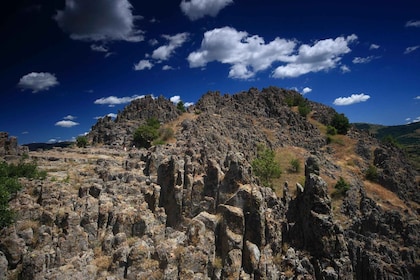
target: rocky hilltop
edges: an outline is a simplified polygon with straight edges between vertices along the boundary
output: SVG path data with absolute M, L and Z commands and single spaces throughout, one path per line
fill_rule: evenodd
M 87 148 L 57 148 L 47 151 L 29 152 L 29 159 L 36 159 L 40 168 L 49 172 L 46 180 L 21 180 L 25 187 L 9 202 L 18 215 L 15 224 L 1 230 L 0 247 L 0 278 L 11 279 L 405 279 L 420 279 L 420 206 L 419 186 L 415 173 L 400 150 L 396 147 L 382 144 L 366 133 L 351 128 L 346 135 L 326 136 L 326 127 L 336 112 L 330 107 L 309 101 L 310 113 L 304 118 L 288 100 L 301 97 L 297 92 L 271 87 L 260 91 L 254 88 L 234 95 L 224 95 L 210 91 L 184 113 L 167 99 L 147 97 L 133 101 L 115 119 L 105 118 L 97 122 L 88 136 L 91 146 Z M 263 187 L 253 171 L 251 163 L 256 156 L 259 143 L 274 150 L 283 171 L 282 176 L 274 181 L 273 188 Z M 163 144 L 145 148 L 133 147 L 133 132 L 153 116 L 164 126 L 174 131 L 174 136 Z M 338 193 L 334 186 L 341 177 L 349 184 L 346 193 Z M 305 167 L 300 170 L 290 170 L 289 163 L 292 158 Z M 366 180 L 366 173 L 374 167 L 376 180 Z

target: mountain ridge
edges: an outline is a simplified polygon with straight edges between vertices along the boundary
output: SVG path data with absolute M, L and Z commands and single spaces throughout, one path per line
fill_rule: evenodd
M 1 230 L 0 261 L 10 280 L 13 275 L 29 279 L 75 279 L 212 279 L 414 279 L 420 276 L 420 198 L 414 172 L 400 148 L 383 144 L 368 133 L 350 127 L 345 135 L 328 135 L 328 126 L 336 112 L 330 107 L 307 100 L 295 91 L 270 87 L 260 90 L 254 88 L 232 95 L 222 95 L 218 92 L 209 92 L 183 114 L 169 99 L 148 97 L 133 101 L 115 119 L 105 118 L 98 121 L 87 136 L 91 146 L 87 148 L 58 148 L 28 153 L 48 174 L 46 181 L 27 181 L 24 189 L 11 202 L 11 207 L 20 213 L 14 226 Z M 274 151 L 283 172 L 280 178 L 273 181 L 273 188 L 263 187 L 251 166 L 261 144 Z M 164 128 L 173 129 L 173 137 L 164 143 L 147 148 L 133 147 L 133 134 L 138 127 L 146 123 L 148 118 L 158 118 Z M 348 190 L 340 194 L 334 187 L 341 177 L 348 185 Z M 292 158 L 305 167 L 296 172 L 289 167 Z M 300 102 L 310 107 L 310 112 L 304 116 L 298 111 Z M 375 170 L 373 181 L 365 179 L 369 170 Z

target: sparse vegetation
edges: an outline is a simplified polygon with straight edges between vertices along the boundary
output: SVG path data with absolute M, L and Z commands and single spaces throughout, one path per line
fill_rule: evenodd
M 388 135 L 386 136 L 381 139 L 383 144 L 388 145 L 402 149 L 403 148 L 401 144 L 391 135 Z
M 298 159 L 295 158 L 290 161 L 290 171 L 294 173 L 299 173 L 301 169 L 301 167 L 300 163 Z
M 46 172 L 39 171 L 35 162 L 29 163 L 25 163 L 23 157 L 18 164 L 8 164 L 4 162 L 0 162 L 0 228 L 3 228 L 11 224 L 14 220 L 14 215 L 13 211 L 9 209 L 9 201 L 22 187 L 18 179 L 22 177 L 31 178 L 37 178 L 44 179 L 46 176 Z
M 375 182 L 379 181 L 378 180 L 378 173 L 377 169 L 374 165 L 370 165 L 366 171 L 365 178 L 370 181 Z
M 266 187 L 270 187 L 273 188 L 272 180 L 280 177 L 282 172 L 279 163 L 275 159 L 275 155 L 274 151 L 268 148 L 263 145 L 258 145 L 257 150 L 258 148 L 257 156 L 251 163 L 253 170 L 258 178 L 261 180 L 261 184 Z
M 327 126 L 327 132 L 326 130 L 327 135 L 332 135 L 332 136 L 337 134 L 337 129 L 334 127 L 330 125 Z
M 302 104 L 299 104 L 298 107 L 298 111 L 299 113 L 302 117 L 306 118 L 307 116 L 311 111 L 311 109 L 308 103 L 306 102 Z

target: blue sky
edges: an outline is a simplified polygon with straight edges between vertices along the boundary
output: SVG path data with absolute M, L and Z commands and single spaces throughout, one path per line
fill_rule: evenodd
M 17 1 L 1 12 L 0 35 L 3 40 L 0 55 L 0 130 L 18 137 L 19 143 L 66 141 L 88 132 L 98 117 L 109 115 L 114 116 L 132 100 L 148 94 L 162 95 L 176 102 L 195 103 L 207 90 L 232 94 L 254 87 L 261 89 L 272 85 L 299 91 L 309 99 L 326 104 L 347 115 L 351 122 L 365 122 L 388 125 L 403 124 L 420 120 L 420 2 L 411 0 L 383 1 L 241 0 L 174 0 L 170 1 L 110 0 L 67 0 L 57 1 Z

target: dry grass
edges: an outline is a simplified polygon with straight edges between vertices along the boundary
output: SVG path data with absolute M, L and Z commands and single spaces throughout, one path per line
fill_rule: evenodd
M 364 181 L 364 185 L 368 196 L 372 197 L 378 204 L 380 206 L 385 209 L 391 210 L 408 210 L 407 205 L 394 193 L 380 185 L 376 183 L 368 181 Z
M 273 180 L 274 190 L 279 197 L 283 196 L 283 187 L 285 182 L 287 181 L 292 195 L 295 195 L 296 188 L 295 187 L 296 183 L 303 184 L 304 180 L 304 162 L 308 152 L 305 149 L 297 147 L 281 147 L 276 150 L 276 159 L 279 163 L 282 170 L 282 174 L 280 178 Z M 293 172 L 291 169 L 291 160 L 295 159 L 299 161 L 300 167 L 299 172 Z
M 98 271 L 107 271 L 110 266 L 112 262 L 112 260 L 111 256 L 100 256 L 96 258 L 92 261 L 92 264 L 96 266 L 98 269 Z

